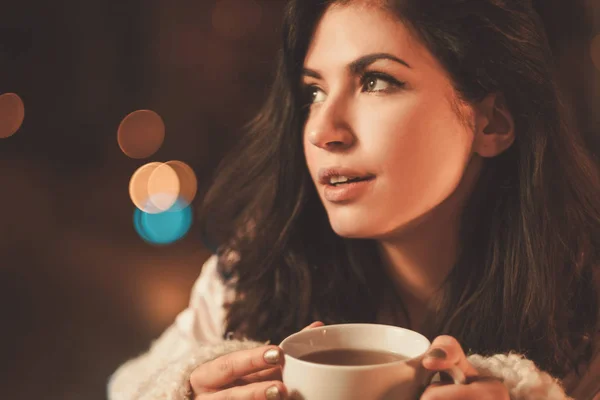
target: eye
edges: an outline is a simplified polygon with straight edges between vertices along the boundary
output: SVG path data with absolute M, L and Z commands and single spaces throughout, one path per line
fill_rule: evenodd
M 397 80 L 388 75 L 380 73 L 372 72 L 368 72 L 361 76 L 361 82 L 363 91 L 370 92 L 388 92 L 393 90 L 404 86 L 404 83 Z
M 304 104 L 309 105 L 325 101 L 326 95 L 319 87 L 314 85 L 309 85 L 311 86 L 306 86 L 304 96 L 305 100 Z

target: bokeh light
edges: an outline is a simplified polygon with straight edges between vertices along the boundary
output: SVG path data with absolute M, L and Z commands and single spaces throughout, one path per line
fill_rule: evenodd
M 7 93 L 0 95 L 0 138 L 8 138 L 17 132 L 23 123 L 24 117 L 24 105 L 22 100 L 16 93 Z
M 173 160 L 165 163 L 164 165 L 170 168 L 176 175 L 179 182 L 179 191 L 176 200 L 170 205 L 176 207 L 186 207 L 192 203 L 197 193 L 197 188 L 198 184 L 196 175 L 192 168 L 187 164 L 181 161 Z M 157 173 L 159 169 L 154 172 Z
M 213 9 L 212 16 L 213 27 L 218 34 L 228 39 L 237 40 L 243 38 L 254 31 L 260 25 L 263 13 L 261 5 L 254 0 L 219 0 Z
M 180 278 L 154 273 L 150 274 L 142 274 L 139 278 L 137 288 L 140 300 L 139 304 L 142 308 L 143 315 L 152 329 L 164 329 L 188 303 L 189 290 L 185 282 L 181 282 Z
M 142 211 L 151 214 L 161 213 L 168 210 L 177 211 L 190 205 L 194 199 L 197 192 L 197 180 L 196 175 L 191 167 L 183 162 L 174 160 L 165 163 L 157 162 L 153 162 L 143 165 L 135 171 L 130 180 L 129 187 L 130 198 L 135 206 Z
M 142 159 L 150 156 L 157 152 L 164 142 L 165 132 L 165 126 L 163 120 L 156 112 L 149 110 L 139 110 L 133 112 L 126 116 L 120 124 L 117 135 L 118 143 L 122 151 L 128 156 L 135 159 Z
M 163 211 L 154 205 L 152 201 L 150 201 L 150 194 L 148 188 L 148 183 L 153 172 L 163 164 L 159 162 L 152 162 L 142 166 L 135 171 L 130 180 L 129 187 L 129 191 L 130 197 L 133 203 L 138 209 L 147 213 L 158 213 Z
M 593 63 L 598 70 L 600 70 L 600 34 L 598 34 L 592 39 L 591 44 L 590 52 Z
M 192 214 L 192 210 L 190 206 L 185 207 L 178 205 L 164 212 L 153 214 L 147 213 L 136 208 L 134 212 L 134 226 L 139 235 L 147 242 L 152 244 L 163 245 L 170 244 L 184 237 L 188 232 L 191 226 L 193 218 Z
M 155 208 L 156 207 L 161 212 L 169 210 L 176 202 L 178 198 L 180 190 L 180 183 L 177 173 L 166 163 L 162 163 L 152 171 L 147 183 L 147 188 L 148 198 Z

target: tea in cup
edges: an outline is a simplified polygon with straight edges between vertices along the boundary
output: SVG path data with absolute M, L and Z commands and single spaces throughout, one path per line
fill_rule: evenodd
M 429 371 L 422 367 L 421 362 L 430 345 L 429 339 L 418 333 L 401 327 L 373 324 L 340 324 L 309 329 L 291 335 L 282 341 L 280 345 L 284 353 L 283 382 L 286 386 L 293 400 L 412 400 L 417 398 L 429 384 L 435 372 Z M 455 376 L 457 371 L 449 371 L 450 375 Z M 455 377 L 455 381 L 460 381 L 463 377 Z

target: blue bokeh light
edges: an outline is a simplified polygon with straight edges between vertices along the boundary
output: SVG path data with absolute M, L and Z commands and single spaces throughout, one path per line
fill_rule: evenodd
M 193 218 L 191 207 L 182 202 L 178 201 L 168 210 L 164 212 L 153 214 L 147 213 L 136 208 L 134 214 L 134 226 L 137 232 L 143 240 L 152 244 L 162 245 L 171 244 L 184 237 L 188 232 L 191 226 Z

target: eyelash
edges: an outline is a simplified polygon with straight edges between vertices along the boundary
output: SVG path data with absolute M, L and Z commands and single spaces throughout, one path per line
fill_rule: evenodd
M 405 84 L 405 82 L 401 82 L 386 74 L 378 72 L 370 71 L 372 72 L 366 72 L 361 75 L 360 82 L 362 87 L 372 78 L 383 81 L 392 85 L 393 89 L 402 88 Z M 389 89 L 385 90 L 373 91 L 375 92 L 388 92 L 393 90 Z
M 389 89 L 370 91 L 372 93 L 388 93 L 404 87 L 406 84 L 405 82 L 401 82 L 390 76 L 380 72 L 371 71 L 363 73 L 360 77 L 360 83 L 363 90 L 365 86 L 371 79 L 379 80 L 383 81 L 391 85 Z M 305 101 L 303 102 L 306 108 L 314 104 L 311 98 L 315 90 L 321 90 L 317 85 L 311 84 L 313 85 L 305 85 L 304 90 L 304 95 Z M 364 92 L 370 92 L 365 89 Z

